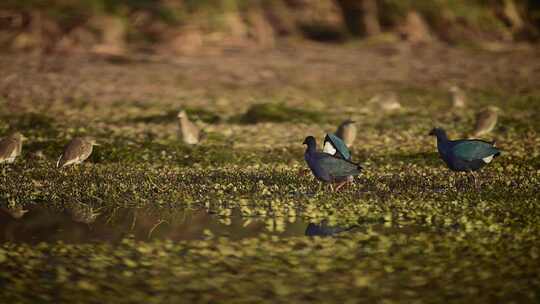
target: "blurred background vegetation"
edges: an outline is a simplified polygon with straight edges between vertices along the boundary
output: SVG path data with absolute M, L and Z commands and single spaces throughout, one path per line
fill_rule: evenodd
M 378 39 L 386 41 L 408 40 L 413 43 L 428 43 L 441 42 L 453 45 L 484 43 L 513 43 L 536 42 L 540 36 L 540 1 L 536 0 L 78 0 L 2 0 L 0 4 L 0 47 L 5 50 L 52 52 L 92 52 L 117 54 L 127 51 L 145 51 L 161 53 L 194 54 L 204 51 L 239 47 L 270 48 L 285 40 L 313 40 L 331 43 L 343 43 L 360 39 Z

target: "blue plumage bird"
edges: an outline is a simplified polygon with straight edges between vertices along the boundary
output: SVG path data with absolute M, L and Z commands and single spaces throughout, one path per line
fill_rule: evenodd
M 362 169 L 360 165 L 352 162 L 352 161 L 326 153 L 317 151 L 316 146 L 316 140 L 312 135 L 305 138 L 303 144 L 307 144 L 307 146 L 304 156 L 306 162 L 314 175 L 318 180 L 326 183 L 330 183 L 331 187 L 333 183 L 337 184 L 335 191 L 337 191 L 349 181 L 353 178 L 351 177 L 359 174 Z
M 472 174 L 476 187 L 476 179 L 474 172 L 485 166 L 486 164 L 490 163 L 493 159 L 501 154 L 501 151 L 494 146 L 494 143 L 476 139 L 471 139 L 449 140 L 444 129 L 440 128 L 434 128 L 429 134 L 437 137 L 437 147 L 439 154 L 450 170 L 458 172 L 467 172 Z

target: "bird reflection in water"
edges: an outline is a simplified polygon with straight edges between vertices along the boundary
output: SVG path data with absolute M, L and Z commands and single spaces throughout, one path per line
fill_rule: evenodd
M 318 224 L 312 223 L 308 224 L 308 225 L 305 231 L 305 235 L 308 236 L 331 236 L 340 233 L 352 230 L 355 226 L 348 227 L 338 226 L 331 226 L 327 224 L 327 221 L 322 221 L 322 222 Z

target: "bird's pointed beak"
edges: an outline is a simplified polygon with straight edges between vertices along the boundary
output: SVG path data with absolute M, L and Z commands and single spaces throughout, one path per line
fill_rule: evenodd
M 93 143 L 94 146 L 101 146 L 101 144 L 97 143 Z
M 435 131 L 433 130 L 432 130 L 427 134 L 430 136 L 431 136 L 435 135 Z

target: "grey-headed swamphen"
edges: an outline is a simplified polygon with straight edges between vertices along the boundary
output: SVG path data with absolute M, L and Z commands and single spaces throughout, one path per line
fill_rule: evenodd
M 501 151 L 494 146 L 494 143 L 476 139 L 471 139 L 449 140 L 445 131 L 441 128 L 435 128 L 428 134 L 436 136 L 437 140 L 437 147 L 439 154 L 450 170 L 458 172 L 466 172 L 472 175 L 476 187 L 476 178 L 473 172 L 478 170 L 493 160 L 493 158 L 499 156 Z
M 305 138 L 303 144 L 307 144 L 307 146 L 304 156 L 305 160 L 315 177 L 320 181 L 330 184 L 331 188 L 333 183 L 337 184 L 335 191 L 337 191 L 344 185 L 351 180 L 352 176 L 358 175 L 362 169 L 360 165 L 352 162 L 349 160 L 345 159 L 326 153 L 317 151 L 316 146 L 316 140 L 312 135 Z

